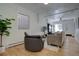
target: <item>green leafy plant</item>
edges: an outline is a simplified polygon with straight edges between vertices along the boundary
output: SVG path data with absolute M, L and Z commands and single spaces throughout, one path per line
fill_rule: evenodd
M 4 35 L 9 36 L 10 33 L 9 30 L 11 27 L 10 25 L 13 24 L 10 22 L 16 19 L 10 19 L 6 18 L 4 19 L 0 19 L 0 34 L 1 38 L 0 41 L 0 48 L 2 45 L 2 36 Z

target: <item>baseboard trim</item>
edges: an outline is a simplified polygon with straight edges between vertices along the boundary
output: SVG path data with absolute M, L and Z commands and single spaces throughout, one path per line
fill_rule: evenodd
M 24 41 L 20 41 L 20 42 L 13 43 L 8 45 L 7 48 L 13 47 L 19 45 L 24 44 Z

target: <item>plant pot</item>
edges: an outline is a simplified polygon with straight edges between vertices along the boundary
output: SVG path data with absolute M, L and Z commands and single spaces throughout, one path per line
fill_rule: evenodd
M 5 52 L 5 47 L 3 46 L 1 47 L 0 48 L 0 53 L 1 53 Z

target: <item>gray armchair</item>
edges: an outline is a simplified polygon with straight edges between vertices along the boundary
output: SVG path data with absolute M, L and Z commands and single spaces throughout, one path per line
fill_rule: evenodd
M 39 35 L 28 35 L 25 33 L 24 41 L 25 49 L 31 51 L 41 51 L 43 49 L 44 43 L 42 40 L 41 36 Z

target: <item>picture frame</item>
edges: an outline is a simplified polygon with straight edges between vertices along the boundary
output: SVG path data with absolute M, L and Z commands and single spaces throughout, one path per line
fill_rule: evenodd
M 18 29 L 24 29 L 22 30 L 26 29 L 29 29 L 29 25 L 30 27 L 29 22 L 29 16 L 21 13 L 18 13 L 17 17 L 18 21 Z

